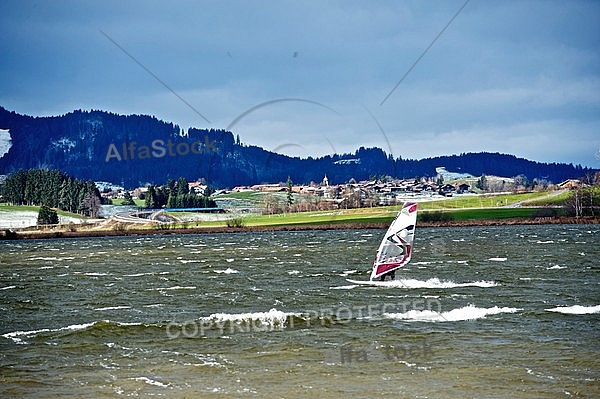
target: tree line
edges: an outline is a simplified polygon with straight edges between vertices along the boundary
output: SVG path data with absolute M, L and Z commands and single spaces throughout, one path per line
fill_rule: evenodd
M 26 170 L 22 169 L 12 174 L 8 175 L 1 189 L 3 200 L 13 205 L 44 206 L 50 208 L 55 208 L 65 211 L 91 217 L 97 217 L 102 201 L 99 191 L 92 180 L 85 181 L 74 178 L 58 170 L 30 169 Z
M 352 153 L 334 154 L 316 158 L 291 157 L 266 150 L 260 147 L 244 144 L 230 132 L 220 129 L 200 129 L 190 128 L 185 131 L 175 124 L 158 120 L 156 117 L 141 115 L 124 116 L 102 111 L 76 111 L 60 116 L 35 118 L 10 112 L 0 106 L 0 127 L 10 130 L 12 145 L 8 153 L 0 158 L 0 172 L 44 165 L 61 170 L 77 178 L 118 183 L 126 188 L 134 188 L 149 182 L 157 185 L 168 178 L 177 179 L 180 175 L 192 180 L 202 175 L 214 187 L 222 188 L 256 184 L 264 182 L 284 182 L 288 175 L 297 183 L 307 184 L 313 181 L 320 181 L 326 174 L 332 184 L 338 184 L 352 179 L 364 180 L 375 174 L 400 178 L 411 178 L 417 176 L 434 176 L 436 167 L 445 166 L 448 171 L 467 172 L 474 176 L 491 175 L 508 177 L 523 174 L 531 180 L 540 179 L 555 183 L 596 171 L 574 164 L 534 162 L 511 155 L 495 153 L 470 153 L 421 159 L 405 159 L 388 154 L 380 148 L 360 148 Z M 110 145 L 149 145 L 155 140 L 177 143 L 200 141 L 214 144 L 215 152 L 182 156 L 164 156 L 160 158 L 130 158 L 126 161 L 105 160 Z
M 176 181 L 169 178 L 165 185 L 159 186 L 152 185 L 148 187 L 148 191 L 145 195 L 145 207 L 149 209 L 153 209 L 165 207 L 168 208 L 212 208 L 217 207 L 216 202 L 209 197 L 214 192 L 210 187 L 206 187 L 202 193 L 197 193 L 194 188 L 189 187 L 187 179 L 181 177 Z

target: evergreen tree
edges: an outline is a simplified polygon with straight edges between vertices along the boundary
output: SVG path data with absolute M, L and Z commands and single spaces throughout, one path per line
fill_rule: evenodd
M 165 190 L 166 188 L 166 194 L 165 192 L 167 199 L 173 193 L 175 193 L 175 188 L 176 182 L 172 179 L 169 178 L 166 183 Z
M 288 207 L 292 205 L 293 203 L 293 193 L 292 188 L 293 184 L 291 179 L 289 175 L 287 181 L 287 203 Z
M 149 209 L 153 209 L 156 208 L 156 194 L 155 189 L 153 185 L 152 185 L 148 187 L 148 189 L 145 200 L 145 208 Z
M 175 181 L 169 179 L 164 186 L 150 186 L 145 196 L 145 202 L 146 208 L 160 208 L 165 206 L 168 208 L 190 208 L 217 207 L 216 202 L 209 197 L 215 191 L 208 186 L 204 191 L 204 195 L 198 195 L 194 188 L 189 188 L 187 180 L 181 177 Z
M 175 194 L 172 192 L 169 196 L 167 204 L 167 208 L 176 208 L 176 194 Z
M 25 190 L 27 179 L 27 172 L 24 170 L 20 170 L 15 173 L 8 176 L 5 181 L 2 192 L 3 196 L 8 203 L 15 205 L 20 205 L 24 204 L 25 198 Z
M 184 177 L 180 177 L 177 181 L 177 194 L 178 196 L 187 194 L 189 193 L 189 189 L 188 182 Z
M 208 186 L 207 185 L 203 193 L 203 196 L 209 197 L 213 194 L 214 194 L 215 191 L 212 187 Z
M 30 206 L 36 203 L 35 198 L 37 189 L 37 185 L 35 173 L 35 169 L 28 169 L 27 174 L 25 188 L 25 203 Z
M 175 200 L 176 206 L 174 207 L 179 208 L 183 208 L 185 207 L 184 202 L 184 195 L 177 195 L 176 198 L 176 202 Z
M 155 191 L 156 195 L 155 200 L 155 207 L 157 208 L 161 208 L 165 206 L 167 204 L 168 200 L 168 195 L 164 187 L 156 187 Z
M 76 212 L 80 214 L 84 214 L 84 198 L 87 194 L 84 188 L 84 185 L 80 180 L 76 179 L 74 180 L 75 184 L 76 201 L 74 205 L 75 211 Z
M 38 225 L 57 224 L 59 223 L 59 219 L 56 211 L 52 209 L 45 205 L 41 205 L 38 215 L 37 222 Z
M 482 175 L 476 184 L 476 188 L 480 189 L 480 190 L 484 191 L 488 190 L 488 184 L 487 179 L 485 175 Z
M 72 179 L 67 175 L 57 170 L 30 169 L 26 171 L 22 170 L 7 177 L 3 190 L 3 194 L 8 202 L 20 205 L 44 205 L 48 207 L 54 207 L 71 212 L 87 215 L 97 214 L 99 207 L 96 203 L 102 199 L 94 182 L 90 180 L 85 183 L 76 179 Z M 85 206 L 81 205 L 87 194 L 88 198 Z
M 58 205 L 59 209 L 68 210 L 69 204 L 70 204 L 69 195 L 69 186 L 70 178 L 66 178 L 68 179 L 63 180 L 60 187 L 58 198 Z
M 58 170 L 51 171 L 52 175 L 52 196 L 53 202 L 52 207 L 59 207 L 59 194 L 61 186 L 63 181 L 66 177 L 63 173 Z
M 121 205 L 125 205 L 130 206 L 135 205 L 135 203 L 129 191 L 125 191 L 124 195 L 124 199 L 121 201 Z
M 67 210 L 74 213 L 78 211 L 78 205 L 79 201 L 78 194 L 78 181 L 75 179 L 70 179 L 69 184 L 68 192 L 68 196 L 69 202 Z

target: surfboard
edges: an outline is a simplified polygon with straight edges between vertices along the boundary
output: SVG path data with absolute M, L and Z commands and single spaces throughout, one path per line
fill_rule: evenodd
M 360 280 L 346 279 L 346 281 L 350 282 L 350 283 L 358 285 L 377 286 L 388 286 L 397 285 L 401 283 L 397 280 L 380 281 L 376 280 Z

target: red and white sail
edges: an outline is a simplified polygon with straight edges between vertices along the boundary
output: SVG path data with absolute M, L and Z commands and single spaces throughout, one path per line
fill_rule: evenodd
M 411 259 L 417 215 L 417 203 L 413 202 L 406 202 L 398 214 L 391 224 L 384 237 L 379 247 L 371 275 L 371 281 L 384 274 L 397 269 L 407 264 Z

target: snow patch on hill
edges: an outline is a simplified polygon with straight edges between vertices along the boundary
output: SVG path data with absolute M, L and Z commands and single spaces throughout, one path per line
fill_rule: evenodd
M 8 152 L 12 145 L 12 143 L 10 135 L 9 130 L 0 129 L 0 158 L 6 154 Z

